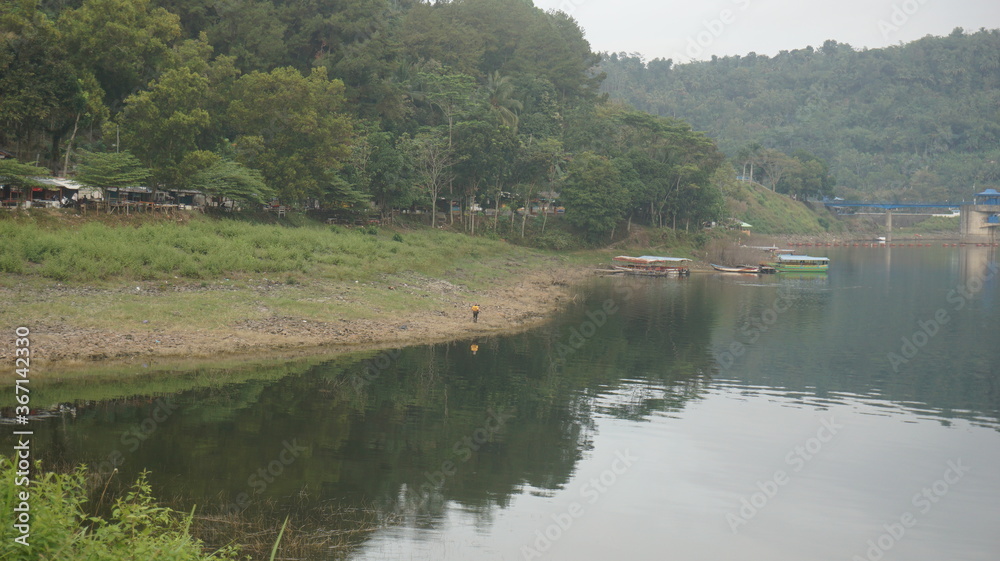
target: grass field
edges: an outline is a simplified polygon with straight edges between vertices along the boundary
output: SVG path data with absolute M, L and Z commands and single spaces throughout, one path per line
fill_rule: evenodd
M 352 228 L 325 225 L 303 219 L 282 224 L 264 224 L 232 218 L 214 218 L 193 214 L 182 220 L 159 219 L 83 220 L 73 213 L 0 213 L 0 239 L 5 240 L 0 255 L 0 273 L 77 283 L 96 283 L 119 280 L 202 280 L 238 276 L 274 276 L 293 284 L 299 275 L 336 280 L 368 280 L 382 274 L 412 271 L 425 274 L 453 268 L 475 269 L 478 264 L 502 253 L 506 258 L 528 258 L 530 251 L 490 239 L 427 229 L 407 231 L 380 231 L 376 227 Z

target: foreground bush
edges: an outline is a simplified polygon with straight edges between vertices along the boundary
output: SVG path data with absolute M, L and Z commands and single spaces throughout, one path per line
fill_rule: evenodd
M 235 549 L 229 548 L 206 554 L 202 543 L 190 535 L 189 530 L 192 517 L 158 505 L 152 497 L 149 484 L 144 473 L 125 496 L 115 500 L 109 519 L 86 514 L 83 507 L 87 500 L 85 481 L 86 469 L 82 467 L 70 474 L 45 473 L 33 479 L 28 487 L 16 486 L 16 469 L 9 459 L 0 457 L 0 511 L 5 520 L 0 526 L 0 559 L 52 561 L 72 560 L 91 561 L 151 560 L 166 561 L 197 561 L 237 559 Z M 12 517 L 21 502 L 19 492 L 29 492 L 30 535 L 26 538 L 27 546 L 14 540 L 23 534 L 15 528 Z

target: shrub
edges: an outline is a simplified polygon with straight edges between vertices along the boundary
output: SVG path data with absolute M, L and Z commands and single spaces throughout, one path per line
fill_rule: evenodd
M 15 274 L 24 272 L 24 265 L 21 259 L 14 255 L 6 253 L 0 255 L 0 273 L 11 273 Z
M 235 548 L 227 547 L 213 553 L 205 553 L 201 542 L 190 535 L 188 530 L 193 514 L 185 515 L 158 505 L 153 498 L 146 474 L 142 474 L 127 494 L 115 500 L 111 510 L 111 518 L 105 519 L 83 511 L 86 500 L 86 469 L 82 467 L 69 474 L 42 473 L 40 464 L 35 465 L 35 476 L 28 491 L 30 534 L 27 547 L 14 540 L 22 534 L 11 524 L 0 525 L 0 559 L 38 559 L 42 560 L 85 559 L 103 560 L 152 559 L 172 561 L 200 561 L 237 559 Z M 10 514 L 22 502 L 18 493 L 27 489 L 15 485 L 15 466 L 6 458 L 0 458 L 0 510 Z

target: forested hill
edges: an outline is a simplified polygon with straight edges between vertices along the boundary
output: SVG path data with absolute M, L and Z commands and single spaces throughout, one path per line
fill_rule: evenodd
M 201 0 L 0 0 L 0 150 L 14 158 L 0 159 L 0 181 L 14 185 L 30 181 L 42 167 L 103 189 L 143 184 L 162 190 L 193 189 L 253 204 L 279 197 L 284 204 L 367 209 L 373 201 L 383 212 L 414 206 L 447 210 L 451 199 L 468 208 L 517 209 L 543 193 L 560 192 L 568 221 L 596 239 L 626 220 L 688 227 L 723 218 L 722 196 L 710 179 L 724 160 L 713 142 L 681 121 L 647 115 L 602 100 L 598 62 L 580 27 L 567 13 L 542 11 L 529 0 L 457 0 L 431 3 L 414 0 L 260 0 L 248 3 Z
M 750 159 L 754 151 L 772 149 L 788 154 L 806 150 L 828 162 L 841 196 L 912 200 L 968 199 L 975 189 L 1000 183 L 1000 30 L 982 30 L 969 34 L 958 28 L 946 37 L 926 37 L 908 44 L 880 49 L 857 50 L 846 44 L 828 40 L 821 47 L 784 51 L 773 57 L 750 54 L 677 65 L 660 58 L 645 62 L 636 55 L 611 54 L 599 66 L 608 75 L 602 87 L 612 96 L 650 113 L 684 119 L 716 140 L 721 150 L 738 161 Z

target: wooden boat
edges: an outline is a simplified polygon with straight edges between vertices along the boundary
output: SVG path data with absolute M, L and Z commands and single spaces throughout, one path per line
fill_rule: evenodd
M 788 255 L 782 254 L 777 256 L 776 261 L 768 264 L 778 272 L 827 272 L 829 264 L 829 258 L 825 257 L 815 257 L 803 255 Z
M 790 249 L 786 249 L 780 248 L 773 246 L 741 246 L 743 247 L 747 247 L 751 249 L 755 249 L 764 251 L 768 252 L 772 254 L 789 253 L 794 253 L 794 250 Z
M 659 276 L 682 275 L 690 275 L 690 270 L 686 263 L 692 260 L 685 258 L 650 256 L 633 257 L 629 256 L 617 256 L 612 259 L 614 270 L 630 274 Z
M 761 274 L 760 266 L 753 266 L 745 265 L 733 267 L 729 267 L 712 264 L 711 265 L 715 271 L 726 273 L 757 274 Z

